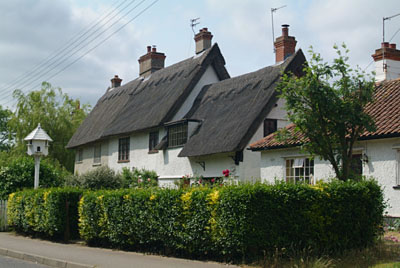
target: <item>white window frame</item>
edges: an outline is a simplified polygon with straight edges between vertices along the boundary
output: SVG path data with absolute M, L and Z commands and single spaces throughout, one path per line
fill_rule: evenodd
M 288 182 L 293 183 L 302 182 L 304 183 L 307 177 L 309 185 L 310 184 L 314 184 L 315 183 L 314 178 L 314 167 L 315 169 L 314 159 L 313 159 L 309 157 L 292 157 L 288 158 L 285 158 L 285 181 Z M 312 167 L 311 165 L 307 166 L 305 166 L 307 162 L 312 163 Z M 295 166 L 295 164 L 299 164 L 302 163 L 302 166 Z M 309 174 L 310 175 L 306 175 L 307 171 L 308 168 Z M 302 174 L 299 174 L 301 171 L 301 169 L 303 169 Z M 290 167 L 288 167 L 288 163 L 291 163 Z M 289 174 L 288 173 L 289 170 Z

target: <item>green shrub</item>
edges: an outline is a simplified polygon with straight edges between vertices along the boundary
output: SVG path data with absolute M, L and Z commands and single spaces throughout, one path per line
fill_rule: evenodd
M 135 168 L 132 172 L 129 168 L 123 168 L 121 174 L 126 187 L 129 188 L 140 188 L 153 187 L 158 185 L 157 179 L 158 177 L 157 172 L 144 169 L 139 169 Z
M 48 189 L 26 190 L 10 194 L 8 200 L 7 214 L 8 218 L 8 226 L 19 232 L 57 239 L 63 238 L 67 240 L 70 238 L 74 238 L 78 237 L 78 202 L 83 191 L 75 188 L 50 188 Z
M 316 255 L 340 252 L 348 249 L 365 247 L 374 242 L 381 229 L 384 208 L 382 191 L 375 181 L 347 182 L 336 181 L 331 183 L 319 184 L 315 186 L 288 184 L 279 184 L 275 185 L 257 184 L 234 185 L 214 188 L 198 187 L 183 189 L 131 189 L 108 191 L 86 192 L 81 200 L 79 208 L 80 221 L 79 226 L 81 237 L 90 243 L 147 251 L 156 251 L 181 256 L 239 261 L 244 259 L 251 260 L 277 251 L 297 252 L 305 249 L 310 250 Z
M 33 188 L 34 184 L 34 159 L 31 157 L 20 157 L 14 159 L 7 165 L 0 167 L 0 199 L 7 199 L 10 193 L 26 188 Z M 64 178 L 68 173 L 66 170 L 51 164 L 45 160 L 42 160 L 40 164 L 39 180 L 39 185 L 41 188 L 56 187 L 62 185 L 64 182 Z
M 96 168 L 81 175 L 74 175 L 68 176 L 65 180 L 65 186 L 72 187 L 78 187 L 86 189 L 112 189 L 123 188 L 124 184 L 123 178 L 113 170 L 106 166 L 102 166 Z

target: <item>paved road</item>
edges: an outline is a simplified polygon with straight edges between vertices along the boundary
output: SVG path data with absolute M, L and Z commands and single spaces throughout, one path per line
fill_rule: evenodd
M 59 260 L 50 262 L 40 262 L 50 265 L 58 264 L 57 267 L 66 267 L 66 265 L 62 266 L 62 261 L 85 265 L 85 267 L 117 268 L 133 268 L 131 267 L 158 268 L 228 268 L 239 267 L 237 266 L 229 265 L 213 262 L 194 261 L 176 258 L 171 258 L 152 255 L 147 255 L 138 253 L 98 248 L 90 248 L 85 246 L 74 244 L 62 244 L 36 239 L 32 239 L 8 233 L 0 232 L 0 253 L 8 251 L 17 252 L 16 254 L 25 259 L 30 256 L 39 256 L 46 259 Z
M 49 268 L 48 266 L 40 265 L 36 264 L 32 262 L 28 262 L 21 260 L 3 256 L 0 255 L 0 267 L 3 268 Z

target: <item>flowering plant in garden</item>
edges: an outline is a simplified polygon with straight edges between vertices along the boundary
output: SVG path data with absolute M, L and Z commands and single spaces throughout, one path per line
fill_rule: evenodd
M 222 171 L 222 172 L 225 177 L 229 177 L 230 173 L 229 169 L 226 169 Z
M 386 236 L 383 238 L 387 241 L 389 241 L 393 242 L 398 243 L 400 242 L 398 238 L 392 235 L 388 236 Z
M 129 188 L 140 188 L 153 187 L 158 185 L 157 180 L 158 176 L 157 176 L 156 172 L 147 170 L 145 169 L 135 169 L 131 170 L 127 168 L 123 168 L 122 172 L 122 176 L 125 182 Z

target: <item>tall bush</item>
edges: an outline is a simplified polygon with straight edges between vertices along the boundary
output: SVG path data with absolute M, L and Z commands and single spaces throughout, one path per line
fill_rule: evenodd
M 382 224 L 384 207 L 382 190 L 375 181 L 347 182 L 334 182 L 315 186 L 288 184 L 269 185 L 259 184 L 234 185 L 214 188 L 200 187 L 185 189 L 136 189 L 92 192 L 86 192 L 80 202 L 79 211 L 80 219 L 79 228 L 82 238 L 91 243 L 99 243 L 115 247 L 123 247 L 146 251 L 157 251 L 169 254 L 199 258 L 206 258 L 230 260 L 238 260 L 258 258 L 268 252 L 273 252 L 284 248 L 294 250 L 312 249 L 315 254 L 339 252 L 348 249 L 364 247 L 372 243 L 379 233 Z
M 34 159 L 30 157 L 19 157 L 11 160 L 8 165 L 0 166 L 0 199 L 7 199 L 10 193 L 26 188 L 33 188 L 34 184 Z M 54 187 L 61 186 L 64 182 L 64 178 L 69 173 L 64 169 L 56 166 L 45 160 L 41 161 L 39 176 L 40 176 L 40 182 L 39 186 L 42 188 Z
M 8 200 L 7 216 L 8 220 L 8 225 L 16 231 L 24 233 L 57 239 L 66 239 L 78 237 L 78 203 L 79 199 L 82 194 L 82 190 L 74 188 L 48 188 L 50 189 L 26 190 L 10 194 Z

